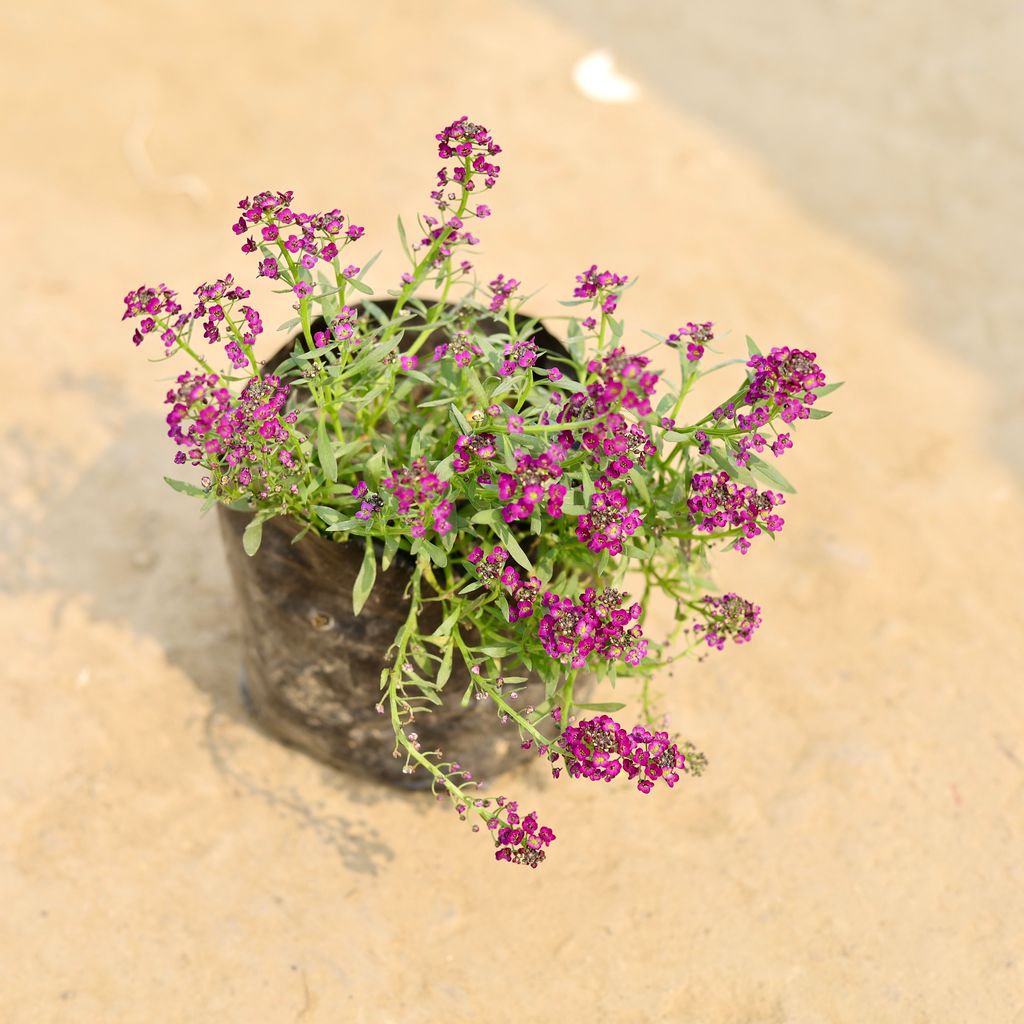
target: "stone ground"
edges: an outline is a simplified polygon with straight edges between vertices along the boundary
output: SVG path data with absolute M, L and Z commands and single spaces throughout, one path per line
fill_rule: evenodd
M 1024 1022 L 1024 710 L 1020 599 L 1022 495 L 1019 240 L 1023 7 L 994 0 L 963 6 L 850 0 L 829 4 L 553 2 L 459 9 L 379 0 L 371 4 L 49 3 L 6 10 L 1 43 L 4 363 L 0 625 L 0 1020 L 6 1022 L 462 1022 L 584 1018 L 596 1022 Z M 160 401 L 165 385 L 119 323 L 121 295 L 144 279 L 192 284 L 245 265 L 228 227 L 236 198 L 264 187 L 293 187 L 309 206 L 339 205 L 367 227 L 366 253 L 386 246 L 376 280 L 386 286 L 399 268 L 393 216 L 420 210 L 433 175 L 432 132 L 463 111 L 489 125 L 507 150 L 481 267 L 522 277 L 552 304 L 591 261 L 640 277 L 623 308 L 633 331 L 710 318 L 741 338 L 811 347 L 845 388 L 831 402 L 837 415 L 803 432 L 784 469 L 799 484 L 781 541 L 718 560 L 718 580 L 763 604 L 766 623 L 757 640 L 662 680 L 667 709 L 713 760 L 704 780 L 653 796 L 548 783 L 539 771 L 501 781 L 553 823 L 560 839 L 541 872 L 512 871 L 431 802 L 337 775 L 263 737 L 247 720 L 237 698 L 238 633 L 215 523 L 161 483 L 168 457 Z M 604 48 L 640 89 L 633 103 L 604 104 L 574 85 L 573 67 Z

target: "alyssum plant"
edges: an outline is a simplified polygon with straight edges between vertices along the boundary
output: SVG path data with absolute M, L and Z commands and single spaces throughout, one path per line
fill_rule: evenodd
M 399 236 L 410 266 L 388 302 L 373 303 L 364 268 L 349 263 L 344 251 L 365 233 L 339 212 L 299 213 L 290 192 L 263 192 L 242 202 L 234 231 L 258 262 L 257 275 L 293 294 L 296 317 L 280 328 L 299 337 L 286 359 L 267 373 L 253 351 L 264 325 L 248 291 L 229 276 L 199 286 L 186 308 L 164 284 L 129 292 L 124 317 L 137 320 L 134 343 L 162 341 L 165 355 L 189 362 L 166 397 L 176 462 L 203 468 L 202 488 L 169 480 L 178 489 L 253 512 L 243 542 L 249 555 L 258 551 L 264 521 L 285 515 L 323 536 L 363 548 L 351 604 L 358 615 L 381 571 L 403 558 L 410 565 L 408 613 L 381 672 L 378 712 L 389 717 L 406 772 L 428 772 L 436 793 L 447 793 L 459 815 L 490 831 L 498 859 L 537 867 L 556 836 L 511 800 L 481 798 L 470 770 L 419 744 L 415 722 L 439 703 L 455 658 L 465 661 L 472 683 L 461 699 L 491 701 L 499 729 L 512 728 L 550 764 L 552 775 L 595 781 L 629 780 L 642 793 L 704 769 L 705 756 L 658 729 L 650 697 L 651 673 L 689 653 L 748 641 L 761 622 L 759 607 L 734 593 L 714 596 L 704 578 L 709 552 L 726 547 L 745 554 L 756 538 L 782 531 L 783 492 L 792 490 L 770 461 L 791 448 L 797 421 L 829 415 L 814 405 L 830 389 L 813 352 L 781 347 L 762 354 L 750 341 L 744 378 L 720 404 L 695 420 L 683 420 L 684 400 L 714 349 L 711 323 L 689 323 L 633 351 L 616 311 L 629 278 L 592 266 L 578 275 L 564 323 L 565 350 L 543 352 L 518 279 L 499 274 L 483 287 L 466 257 L 478 241 L 472 229 L 492 212 L 481 199 L 499 180 L 498 147 L 486 129 L 462 117 L 436 135 L 441 160 L 431 214 L 420 216 L 418 238 L 410 245 L 399 219 Z M 609 715 L 625 705 L 576 703 L 573 689 L 581 674 L 638 679 L 643 721 L 628 728 Z M 654 639 L 644 634 L 648 601 L 657 593 L 676 603 L 674 635 Z M 646 351 L 663 344 L 678 352 L 678 380 L 670 383 L 653 370 Z M 543 677 L 547 700 L 525 707 L 515 693 L 524 669 Z M 427 634 L 420 628 L 427 606 L 440 607 L 440 624 Z M 636 600 L 622 590 L 630 571 L 643 583 Z M 222 373 L 212 365 L 222 352 L 233 369 Z M 681 632 L 685 649 L 670 653 Z

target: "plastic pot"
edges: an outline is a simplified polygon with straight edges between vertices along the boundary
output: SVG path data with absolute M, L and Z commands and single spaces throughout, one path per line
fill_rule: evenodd
M 394 737 L 389 718 L 375 711 L 386 654 L 409 611 L 405 590 L 413 569 L 413 558 L 400 551 L 387 572 L 378 572 L 376 584 L 360 615 L 353 615 L 352 588 L 362 560 L 363 544 L 332 541 L 311 532 L 293 544 L 301 524 L 284 516 L 264 523 L 261 546 L 255 556 L 245 555 L 240 538 L 253 513 L 219 507 L 220 526 L 241 616 L 243 651 L 243 690 L 249 710 L 265 731 L 329 764 L 407 788 L 428 787 L 430 780 L 421 769 L 404 775 L 405 757 L 393 757 Z M 442 695 L 445 704 L 417 717 L 415 728 L 423 750 L 439 749 L 478 779 L 488 779 L 536 755 L 535 751 L 522 751 L 516 726 L 499 722 L 493 702 L 473 700 L 464 708 L 460 701 L 471 679 L 465 666 L 457 656 Z M 538 705 L 545 699 L 541 678 L 532 675 L 516 688 L 519 706 Z M 421 631 L 430 632 L 440 621 L 439 611 L 428 605 L 421 620 Z M 542 330 L 537 343 L 551 352 L 563 351 L 558 341 Z M 266 364 L 268 373 L 293 349 L 292 341 Z M 500 327 L 481 325 L 488 333 Z

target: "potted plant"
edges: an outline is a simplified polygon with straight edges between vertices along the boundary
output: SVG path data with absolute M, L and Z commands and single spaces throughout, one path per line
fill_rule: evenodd
M 188 363 L 166 394 L 176 463 L 201 469 L 199 485 L 169 479 L 171 486 L 218 506 L 245 627 L 245 669 L 252 710 L 271 730 L 333 764 L 428 786 L 493 836 L 496 859 L 537 867 L 555 834 L 511 800 L 481 796 L 479 781 L 520 757 L 542 755 L 555 777 L 631 781 L 641 793 L 703 771 L 705 756 L 662 730 L 650 694 L 652 673 L 679 658 L 749 640 L 761 622 L 759 607 L 733 593 L 715 596 L 706 580 L 709 553 L 727 547 L 744 555 L 757 538 L 780 533 L 786 481 L 773 464 L 791 446 L 796 422 L 825 416 L 815 400 L 831 390 L 813 352 L 785 347 L 762 353 L 750 340 L 744 373 L 734 390 L 711 411 L 684 420 L 684 402 L 695 380 L 739 359 L 705 368 L 714 340 L 712 323 L 691 323 L 638 345 L 617 313 L 630 279 L 592 266 L 577 275 L 567 313 L 544 321 L 559 326 L 563 345 L 534 317 L 519 280 L 499 273 L 484 284 L 473 271 L 476 222 L 491 216 L 485 198 L 500 176 L 499 147 L 485 128 L 460 117 L 436 135 L 442 167 L 413 239 L 397 224 L 409 268 L 386 299 L 375 299 L 365 274 L 344 252 L 365 233 L 339 211 L 300 213 L 290 192 L 264 192 L 241 201 L 234 230 L 257 263 L 257 276 L 291 295 L 296 315 L 279 329 L 293 338 L 263 362 L 255 353 L 265 326 L 248 290 L 229 276 L 199 286 L 185 306 L 169 288 L 143 286 L 127 294 L 124 318 L 136 319 L 134 343 L 162 343 L 164 357 Z M 636 681 L 642 720 L 629 728 L 612 717 L 626 704 L 592 704 L 584 691 L 591 677 Z M 672 636 L 645 635 L 646 609 L 657 594 L 677 611 Z M 658 345 L 676 350 L 678 375 L 668 380 L 652 367 L 648 352 Z

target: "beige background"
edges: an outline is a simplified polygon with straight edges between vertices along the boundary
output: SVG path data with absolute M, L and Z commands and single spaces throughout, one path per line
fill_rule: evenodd
M 5 5 L 1 38 L 4 364 L 0 626 L 0 1022 L 460 1022 L 562 1019 L 638 1022 L 1024 1022 L 1024 759 L 1021 628 L 1021 175 L 1024 6 L 1013 2 L 654 3 L 361 4 L 117 3 Z M 161 483 L 169 455 L 159 402 L 166 387 L 119 322 L 122 294 L 142 281 L 166 280 L 183 290 L 228 270 L 250 272 L 228 227 L 236 199 L 264 187 L 293 188 L 309 207 L 339 205 L 367 227 L 366 255 L 382 246 L 381 285 L 399 268 L 393 217 L 421 209 L 434 172 L 433 131 L 464 111 L 490 126 L 507 151 L 480 264 L 522 278 L 552 304 L 591 261 L 640 277 L 623 309 L 633 331 L 713 318 L 740 349 L 743 335 L 813 348 L 836 380 L 835 417 L 804 430 L 783 468 L 799 485 L 781 542 L 718 560 L 718 580 L 763 604 L 766 623 L 755 643 L 689 666 L 661 685 L 674 724 L 708 750 L 713 767 L 702 781 L 654 795 L 547 782 L 539 769 L 501 783 L 552 823 L 560 838 L 540 872 L 495 865 L 485 843 L 432 804 L 335 774 L 265 739 L 247 722 L 236 697 L 237 629 L 214 521 Z M 599 104 L 573 86 L 573 65 L 605 46 L 642 90 L 633 104 Z

